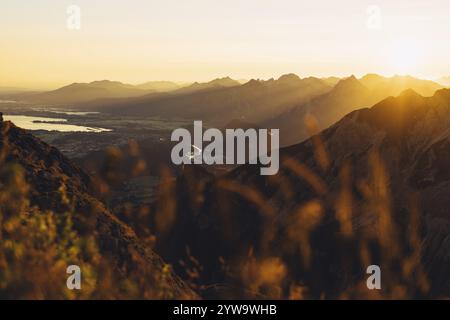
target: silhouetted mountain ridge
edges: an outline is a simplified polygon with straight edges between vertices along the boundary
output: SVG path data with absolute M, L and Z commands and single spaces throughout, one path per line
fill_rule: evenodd
M 229 272 L 241 274 L 249 251 L 257 261 L 276 257 L 287 268 L 286 276 L 281 283 L 281 292 L 289 292 L 285 284 L 302 283 L 308 290 L 307 297 L 316 298 L 320 297 L 331 298 L 356 295 L 370 296 L 374 292 L 364 291 L 367 265 L 376 264 L 383 267 L 383 297 L 444 297 L 450 295 L 450 241 L 450 216 L 449 212 L 450 164 L 450 90 L 442 89 L 430 97 L 422 97 L 413 90 L 407 90 L 396 97 L 389 97 L 371 107 L 353 111 L 324 131 L 301 143 L 280 150 L 281 171 L 275 176 L 261 177 L 258 166 L 244 165 L 222 177 L 196 182 L 185 177 L 179 179 L 180 189 L 194 191 L 204 184 L 203 202 L 189 201 L 189 196 L 179 199 L 182 209 L 183 225 L 189 225 L 189 233 L 167 236 L 169 243 L 160 243 L 161 252 L 165 253 L 165 245 L 171 247 L 171 255 L 177 255 L 176 243 L 188 243 L 192 253 L 205 268 L 203 275 L 207 281 L 223 281 L 239 286 L 245 285 L 215 271 L 218 261 L 238 261 Z M 397 290 L 402 287 L 401 296 Z
M 193 92 L 182 93 L 188 88 L 178 90 L 169 95 L 148 97 L 148 99 L 137 99 L 106 106 L 102 109 L 113 113 L 152 116 L 159 116 L 173 118 L 201 119 L 215 125 L 222 126 L 233 119 L 239 119 L 254 123 L 259 122 L 282 113 L 301 101 L 307 101 L 313 97 L 332 89 L 321 80 L 316 78 L 308 78 L 302 79 L 293 75 L 288 75 L 276 80 L 271 79 L 266 81 L 252 80 L 242 85 L 236 85 L 229 87 L 222 86 Z M 234 80 L 223 78 L 220 82 L 229 82 Z
M 102 80 L 89 83 L 74 83 L 52 91 L 31 95 L 25 95 L 24 100 L 34 103 L 44 103 L 56 105 L 67 105 L 81 103 L 99 99 L 114 98 L 133 97 L 140 96 L 151 93 L 152 91 L 140 89 L 132 85 L 122 83 L 117 81 Z

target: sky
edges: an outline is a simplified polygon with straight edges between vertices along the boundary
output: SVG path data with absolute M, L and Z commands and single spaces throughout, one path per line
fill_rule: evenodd
M 74 82 L 85 82 L 107 79 L 135 84 L 153 80 L 194 81 L 205 81 L 220 77 L 229 76 L 236 79 L 276 78 L 285 73 L 295 73 L 301 76 L 347 76 L 353 74 L 360 76 L 366 73 L 377 73 L 385 75 L 406 74 L 432 79 L 450 75 L 450 1 L 446 0 L 327 0 L 226 0 L 163 0 L 32 0 L 28 1 L 0 0 L 0 87 L 52 88 Z M 73 8 L 80 8 L 79 20 L 77 13 Z

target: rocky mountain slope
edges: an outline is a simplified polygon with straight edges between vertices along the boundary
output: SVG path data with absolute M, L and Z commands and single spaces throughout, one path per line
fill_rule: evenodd
M 177 190 L 184 190 L 177 202 L 177 221 L 163 240 L 157 244 L 159 252 L 170 261 L 183 255 L 186 244 L 202 269 L 199 277 L 203 283 L 222 283 L 221 290 L 215 290 L 212 295 L 225 295 L 223 288 L 245 296 L 259 294 L 271 297 L 289 297 L 299 290 L 302 297 L 349 298 L 385 297 L 389 298 L 446 297 L 450 296 L 450 194 L 450 176 L 447 169 L 450 165 L 450 90 L 442 89 L 432 97 L 423 97 L 411 90 L 406 91 L 396 98 L 388 98 L 373 106 L 352 112 L 334 125 L 300 144 L 280 150 L 281 168 L 277 176 L 260 176 L 258 166 L 243 166 L 220 178 L 208 179 L 195 174 L 196 167 L 185 168 L 185 174 L 178 179 Z M 366 268 L 373 264 L 380 265 L 382 272 L 382 291 L 369 291 L 366 286 Z
M 56 149 L 42 142 L 26 131 L 15 127 L 12 123 L 0 120 L 0 232 L 0 297 L 9 298 L 197 298 L 196 294 L 172 272 L 159 256 L 137 238 L 133 230 L 118 219 L 99 201 L 94 197 L 90 177 L 67 159 Z M 70 264 L 80 265 L 83 279 L 83 290 L 75 294 L 65 288 L 66 278 L 65 267 Z

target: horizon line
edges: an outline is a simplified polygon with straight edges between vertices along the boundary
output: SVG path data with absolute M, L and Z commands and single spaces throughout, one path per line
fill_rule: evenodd
M 267 77 L 250 77 L 252 78 L 235 77 L 228 75 L 213 77 L 205 80 L 201 79 L 181 80 L 175 79 L 171 80 L 165 79 L 151 79 L 144 81 L 128 81 L 116 80 L 113 78 L 100 78 L 81 81 L 52 83 L 31 85 L 9 84 L 4 84 L 0 85 L 0 89 L 4 89 L 22 91 L 30 91 L 34 90 L 41 91 L 54 90 L 74 84 L 86 84 L 103 81 L 118 82 L 129 85 L 138 86 L 150 82 L 171 82 L 182 86 L 183 85 L 188 86 L 195 83 L 206 83 L 220 79 L 229 78 L 244 84 L 252 80 L 264 81 L 268 81 L 272 79 L 276 80 L 285 75 L 293 74 L 302 79 L 311 77 L 320 79 L 333 78 L 345 79 L 354 76 L 358 79 L 360 79 L 367 75 L 378 75 L 386 78 L 401 77 L 412 77 L 418 79 L 432 81 L 442 85 L 439 81 L 443 78 L 449 77 L 450 76 L 443 75 L 435 77 L 430 77 L 421 75 L 374 72 L 360 73 L 351 73 L 343 75 L 320 75 L 314 74 L 306 75 L 300 75 L 294 72 L 289 72 L 285 73 L 281 73 L 277 76 Z

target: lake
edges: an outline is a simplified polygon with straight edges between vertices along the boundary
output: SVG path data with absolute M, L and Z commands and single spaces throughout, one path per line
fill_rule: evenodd
M 108 132 L 113 130 L 107 129 L 102 128 L 81 126 L 79 125 L 66 124 L 67 119 L 57 118 L 41 117 L 18 115 L 3 115 L 4 120 L 13 122 L 17 126 L 24 129 L 31 130 L 45 130 L 49 131 L 70 132 L 92 132 L 96 133 L 101 132 Z

